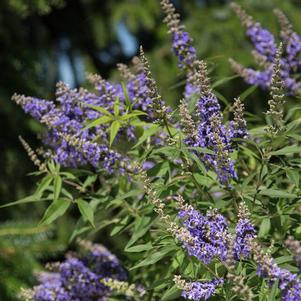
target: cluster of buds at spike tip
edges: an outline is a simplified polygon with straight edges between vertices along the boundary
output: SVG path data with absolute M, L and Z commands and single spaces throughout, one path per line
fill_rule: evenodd
M 222 128 L 221 117 L 217 114 L 215 114 L 209 119 L 212 131 L 211 135 L 213 136 L 211 140 L 214 141 L 214 150 L 215 154 L 214 159 L 212 163 L 216 171 L 218 177 L 221 183 L 229 183 L 229 180 L 236 177 L 236 174 L 234 170 L 234 164 L 230 157 L 230 152 L 225 142 L 222 138 L 221 133 L 221 126 Z
M 287 40 L 293 33 L 293 27 L 292 25 L 284 13 L 284 12 L 278 9 L 275 9 L 274 12 L 277 18 L 281 28 L 281 37 L 285 40 Z
M 180 102 L 179 109 L 180 121 L 183 132 L 186 136 L 186 140 L 187 139 L 191 140 L 190 143 L 193 144 L 196 138 L 197 134 L 197 130 L 196 125 L 192 118 L 191 114 L 189 112 L 188 107 L 186 101 L 182 99 Z
M 272 125 L 267 126 L 266 131 L 272 135 L 277 135 L 277 133 L 281 131 L 283 127 L 283 113 L 284 109 L 283 108 L 285 101 L 285 96 L 283 92 L 283 82 L 281 76 L 281 70 L 280 72 L 281 64 L 282 42 L 277 49 L 276 58 L 274 64 L 271 85 L 270 90 L 271 88 L 270 94 L 271 98 L 268 102 L 269 108 L 266 114 L 271 120 Z
M 184 29 L 184 25 L 180 25 L 180 21 L 179 14 L 176 13 L 173 5 L 170 0 L 161 0 L 161 5 L 162 9 L 165 14 L 164 22 L 167 24 L 169 32 L 172 36 L 172 48 L 174 52 L 178 59 L 178 66 L 183 69 L 193 70 L 193 64 L 196 58 L 196 51 L 192 44 L 192 39 L 189 35 Z
M 152 75 L 148 61 L 144 53 L 142 46 L 140 48 L 140 59 L 143 65 L 145 77 L 146 77 L 146 85 L 148 88 L 146 92 L 147 96 L 147 97 L 151 99 L 151 103 L 149 104 L 149 108 L 153 113 L 156 117 L 158 122 L 162 123 L 166 123 L 170 118 L 169 114 L 169 110 L 166 106 L 162 100 L 162 98 L 158 91 L 157 85 Z
M 141 299 L 145 294 L 146 292 L 144 288 L 143 290 L 143 287 L 136 286 L 135 284 L 130 284 L 127 282 L 109 278 L 105 278 L 100 280 L 104 285 L 108 287 L 114 292 L 119 295 L 123 295 L 127 297 L 132 298 L 135 300 L 141 300 Z
M 34 290 L 30 289 L 21 288 L 20 291 L 19 296 L 18 296 L 21 300 L 28 301 L 33 301 L 34 299 Z
M 40 160 L 33 149 L 30 146 L 20 135 L 19 138 L 19 139 L 24 148 L 34 165 L 38 167 L 39 171 L 43 172 L 47 171 L 46 165 L 40 161 Z
M 233 253 L 235 242 L 235 238 L 232 234 L 228 234 L 229 248 L 228 256 L 226 262 L 225 260 L 225 265 L 227 269 L 227 278 L 231 283 L 231 290 L 243 299 L 243 300 L 248 301 L 252 301 L 254 297 L 254 295 L 252 291 L 249 286 L 245 283 L 245 278 L 242 274 L 237 274 L 237 270 L 235 258 L 233 257 Z
M 236 98 L 233 105 L 231 109 L 234 115 L 233 121 L 230 122 L 230 134 L 231 138 L 245 138 L 248 136 L 247 129 L 247 124 L 245 119 L 244 118 L 244 105 L 241 101 L 240 98 Z
M 171 2 L 169 1 L 171 0 L 161 0 L 160 4 L 161 4 L 162 9 L 165 14 L 165 18 L 164 18 L 163 22 L 167 24 L 169 32 L 170 33 L 174 33 L 182 31 L 184 29 L 184 25 L 180 25 L 180 15 L 177 13 L 176 12 L 175 8 Z
M 165 210 L 165 205 L 162 200 L 157 197 L 156 193 L 152 187 L 150 178 L 147 175 L 146 171 L 141 167 L 139 167 L 138 172 L 140 178 L 143 184 L 144 190 L 150 202 L 154 206 L 154 210 L 158 215 L 161 221 L 165 223 L 167 227 L 166 230 L 175 237 L 181 241 L 191 246 L 194 244 L 194 240 L 187 229 L 184 227 L 180 227 L 173 219 L 170 215 L 165 213 L 164 208 Z
M 206 62 L 202 60 L 195 60 L 193 64 L 193 71 L 188 74 L 187 80 L 188 84 L 195 88 L 197 92 L 202 94 L 200 95 L 208 95 L 213 92 L 210 86 L 210 80 L 208 76 L 208 68 Z
M 296 262 L 301 272 L 301 243 L 295 239 L 291 236 L 290 236 L 286 239 L 285 244 L 292 254 L 293 254 L 295 262 Z
M 127 65 L 120 63 L 118 65 L 117 63 L 117 68 L 120 74 L 125 80 L 130 81 L 134 80 L 135 78 L 135 76 L 131 71 Z
M 254 26 L 255 22 L 252 16 L 248 15 L 244 9 L 242 9 L 242 7 L 236 3 L 232 2 L 231 5 L 231 7 L 236 14 L 239 18 L 241 22 L 242 25 L 248 28 L 249 27 Z

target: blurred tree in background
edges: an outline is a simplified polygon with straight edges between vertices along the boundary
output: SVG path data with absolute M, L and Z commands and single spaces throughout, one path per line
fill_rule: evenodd
M 118 75 L 115 69 L 117 62 L 129 63 L 138 50 L 139 44 L 143 46 L 150 60 L 162 94 L 170 105 L 175 105 L 180 98 L 183 88 L 182 76 L 176 67 L 176 60 L 170 52 L 170 37 L 162 20 L 159 1 L 149 0 L 4 0 L 0 2 L 0 103 L 1 107 L 0 116 L 1 131 L 0 140 L 0 201 L 4 203 L 23 197 L 33 189 L 33 182 L 26 174 L 33 170 L 33 166 L 23 150 L 18 140 L 18 135 L 22 135 L 33 147 L 38 146 L 37 135 L 43 129 L 30 118 L 9 99 L 14 92 L 46 98 L 52 98 L 56 82 L 62 80 L 74 87 L 85 84 L 85 72 L 96 72 L 104 77 L 113 79 Z M 242 64 L 250 66 L 254 63 L 250 53 L 251 47 L 246 38 L 238 19 L 230 9 L 228 0 L 175 0 L 174 3 L 181 14 L 198 50 L 198 56 L 208 61 L 213 82 L 226 77 L 234 81 L 232 85 L 218 85 L 217 89 L 221 98 L 232 99 L 245 91 L 248 87 L 240 78 L 235 77 L 228 63 L 228 58 L 233 57 Z M 24 206 L 17 210 L 3 209 L 1 214 L 0 237 L 0 278 L 8 274 L 13 276 L 0 284 L 0 295 L 5 301 L 15 300 L 15 293 L 20 286 L 31 283 L 32 279 L 28 276 L 33 268 L 39 266 L 38 261 L 42 258 L 39 254 L 44 254 L 50 240 L 56 251 L 63 251 L 68 240 L 68 231 L 53 233 L 51 229 L 43 229 L 37 234 L 34 229 L 35 221 L 24 222 L 24 217 L 28 219 L 28 207 Z M 301 33 L 301 25 L 297 21 L 301 11 L 300 1 L 286 0 L 238 0 L 243 7 L 266 27 L 276 34 L 280 31 L 272 11 L 276 7 L 285 11 L 294 25 L 296 31 Z M 265 92 L 257 90 L 247 98 L 247 105 L 256 113 L 262 112 L 264 104 L 260 99 L 267 99 Z M 24 227 L 30 229 L 26 238 L 18 238 L 18 231 L 13 233 L 8 229 L 20 229 Z M 34 247 L 37 240 L 42 247 L 38 252 Z M 4 220 L 19 220 L 13 224 Z M 40 210 L 31 205 L 30 210 Z M 28 252 L 22 254 L 25 245 Z M 24 267 L 24 257 L 27 263 Z

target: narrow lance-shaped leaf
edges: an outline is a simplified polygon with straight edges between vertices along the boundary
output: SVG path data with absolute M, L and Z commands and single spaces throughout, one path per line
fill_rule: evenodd
M 83 130 L 86 130 L 90 128 L 95 127 L 102 124 L 105 124 L 113 120 L 111 116 L 101 116 L 101 117 L 94 120 L 87 125 Z
M 119 121 L 115 120 L 111 125 L 110 130 L 110 146 L 112 145 L 117 134 L 120 128 L 120 124 Z
M 114 104 L 114 115 L 117 116 L 119 115 L 119 108 L 120 110 L 119 106 L 120 106 L 119 96 L 117 96 Z
M 80 199 L 77 199 L 76 202 L 78 206 L 79 210 L 81 214 L 84 218 L 84 219 L 88 220 L 93 227 L 95 227 L 94 220 L 94 213 L 92 208 L 88 202 L 84 200 Z
M 40 225 L 50 224 L 65 213 L 69 207 L 71 203 L 71 201 L 66 199 L 57 199 L 57 200 L 52 202 L 52 203 L 47 209 L 44 214 L 44 215 L 39 224 Z
M 59 197 L 61 192 L 62 184 L 62 178 L 58 175 L 57 175 L 54 180 L 54 201 L 58 200 Z

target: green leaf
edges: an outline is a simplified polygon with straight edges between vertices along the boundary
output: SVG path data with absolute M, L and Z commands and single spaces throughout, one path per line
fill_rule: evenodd
M 219 86 L 232 80 L 239 77 L 238 75 L 232 75 L 234 76 L 225 77 L 215 82 L 211 85 L 212 90 L 213 89 Z
M 146 216 L 141 218 L 140 217 L 136 218 L 134 231 L 132 236 L 125 248 L 126 249 L 127 249 L 131 246 L 146 233 L 149 229 L 152 223 L 152 219 L 150 217 Z
M 161 300 L 164 301 L 173 300 L 179 298 L 181 295 L 181 290 L 176 287 L 178 286 L 174 285 L 166 291 L 165 292 L 163 295 Z
M 259 230 L 258 236 L 261 238 L 263 238 L 267 236 L 270 230 L 271 226 L 270 218 L 264 218 L 261 223 Z
M 86 130 L 90 128 L 98 126 L 98 125 L 107 123 L 113 120 L 114 119 L 110 116 L 101 116 L 101 117 L 94 120 L 87 125 L 83 130 Z
M 299 197 L 295 194 L 285 192 L 285 191 L 273 189 L 264 189 L 259 192 L 260 195 L 267 196 L 274 198 L 296 198 Z
M 3 208 L 17 205 L 21 204 L 30 203 L 41 201 L 48 200 L 48 198 L 41 199 L 40 197 L 35 195 L 31 195 L 31 196 L 26 197 L 16 201 L 5 204 L 0 206 L 0 208 Z
M 80 212 L 84 219 L 88 220 L 93 227 L 95 228 L 94 219 L 94 213 L 92 208 L 88 202 L 84 200 L 80 199 L 77 199 L 76 202 L 78 206 Z
M 140 111 L 136 112 L 134 112 L 124 115 L 123 115 L 119 118 L 123 121 L 137 116 L 144 115 L 148 115 L 144 112 Z
M 62 178 L 58 175 L 57 175 L 54 180 L 54 203 L 57 199 L 58 201 L 59 196 L 61 192 L 62 184 Z
M 174 254 L 175 250 L 175 246 L 169 247 L 171 246 L 163 248 L 161 250 L 150 255 L 139 263 L 130 269 L 131 270 L 141 267 L 153 264 L 159 261 L 165 257 L 170 253 L 173 252 Z
M 132 147 L 135 148 L 140 145 L 144 142 L 150 137 L 159 131 L 159 125 L 152 125 L 151 127 L 145 130 L 144 131 L 143 135 L 141 136 L 136 144 Z
M 44 177 L 39 184 L 35 193 L 35 195 L 42 195 L 42 194 L 50 185 L 53 179 L 54 178 L 50 175 L 48 175 Z
M 128 225 L 130 220 L 131 220 L 131 217 L 128 215 L 124 217 L 121 221 L 117 222 L 117 224 L 112 230 L 110 234 L 112 236 L 113 236 L 119 233 Z
M 120 124 L 119 121 L 115 120 L 111 125 L 110 130 L 110 147 L 114 141 L 115 138 L 120 128 Z
M 297 186 L 299 186 L 300 179 L 300 175 L 299 170 L 292 169 L 288 169 L 287 171 L 286 169 L 286 173 L 289 179 Z
M 249 88 L 244 91 L 244 92 L 239 95 L 240 100 L 242 101 L 247 97 L 253 93 L 258 87 L 256 86 L 250 86 Z
M 152 242 L 149 242 L 145 244 L 142 244 L 131 247 L 125 249 L 126 252 L 142 252 L 152 249 L 153 247 L 151 243 Z
M 114 115 L 117 116 L 119 115 L 119 107 L 120 105 L 119 96 L 117 96 L 114 104 Z
M 122 86 L 125 98 L 125 102 L 127 109 L 130 109 L 131 108 L 131 104 L 127 91 L 126 85 L 122 82 L 121 84 Z
M 301 146 L 288 146 L 286 147 L 285 147 L 276 151 L 271 152 L 270 155 L 274 155 L 275 156 L 280 155 L 284 155 L 296 153 L 300 153 L 301 151 Z
M 193 150 L 194 150 L 200 153 L 210 154 L 214 154 L 214 151 L 211 150 L 206 148 L 198 147 L 189 147 L 186 149 Z
M 70 200 L 63 199 L 59 199 L 55 201 L 47 208 L 47 209 L 45 212 L 43 217 L 39 223 L 39 225 L 46 225 L 50 224 L 55 220 L 61 216 L 66 212 L 69 207 L 71 203 Z
M 108 116 L 113 116 L 110 112 L 105 109 L 101 107 L 88 104 L 85 103 L 85 105 L 95 110 L 104 114 Z
M 274 301 L 276 300 L 276 296 L 278 291 L 278 284 L 279 280 L 276 280 L 271 289 L 270 288 L 270 293 L 269 293 L 267 301 Z

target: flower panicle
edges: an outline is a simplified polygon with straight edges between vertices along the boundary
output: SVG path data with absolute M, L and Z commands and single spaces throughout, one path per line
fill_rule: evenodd
M 150 110 L 153 111 L 159 122 L 164 123 L 170 118 L 168 111 L 168 109 L 165 105 L 163 101 L 161 96 L 158 91 L 157 85 L 153 77 L 151 72 L 149 63 L 144 53 L 142 46 L 140 48 L 140 59 L 143 65 L 143 69 L 146 79 L 146 84 L 148 88 L 146 93 L 149 98 L 151 99 L 151 103 L 149 105 Z
M 250 257 L 251 249 L 250 244 L 256 237 L 256 233 L 255 228 L 251 220 L 251 214 L 245 202 L 240 202 L 238 210 L 238 215 L 239 219 L 236 225 L 235 232 L 235 236 L 233 242 L 232 255 L 235 260 L 239 260 Z
M 127 297 L 133 298 L 136 300 L 142 300 L 139 298 L 142 298 L 146 293 L 145 289 L 134 284 L 131 284 L 125 281 L 121 281 L 116 279 L 109 278 L 105 278 L 100 280 L 103 284 L 118 294 L 123 295 Z
M 287 39 L 294 33 L 292 24 L 290 22 L 284 12 L 279 9 L 274 9 L 274 13 L 276 16 L 280 25 L 281 29 L 281 37 L 286 40 Z
M 43 172 L 47 171 L 46 165 L 40 161 L 40 160 L 35 152 L 30 146 L 22 137 L 23 136 L 19 136 L 19 139 L 22 145 L 27 153 L 29 158 L 30 158 L 34 165 L 38 167 L 39 171 Z
M 273 70 L 270 88 L 270 94 L 271 98 L 268 102 L 269 108 L 265 115 L 270 116 L 272 124 L 266 128 L 268 133 L 276 135 L 282 128 L 283 126 L 283 116 L 285 100 L 284 101 L 285 95 L 283 91 L 284 89 L 284 84 L 281 75 L 281 64 L 282 46 L 281 42 L 277 50 L 276 55 L 275 61 L 273 66 Z
M 222 278 L 216 278 L 212 280 L 208 281 L 196 282 L 189 282 L 185 280 L 179 275 L 174 275 L 174 282 L 179 289 L 182 290 L 182 297 L 186 298 L 187 299 L 195 301 L 199 301 L 201 299 L 207 300 L 208 299 L 215 293 L 217 286 L 218 286 L 224 283 L 224 279 Z
M 180 15 L 177 13 L 176 12 L 175 8 L 171 2 L 169 1 L 171 0 L 161 0 L 160 4 L 162 9 L 165 14 L 165 18 L 164 18 L 163 22 L 167 24 L 169 31 L 169 33 L 173 33 L 180 32 L 184 29 L 184 25 L 180 25 Z
M 172 234 L 176 238 L 190 246 L 194 245 L 194 238 L 190 234 L 188 230 L 184 227 L 180 227 L 173 219 L 170 215 L 165 213 L 164 208 L 165 210 L 165 205 L 163 201 L 156 196 L 156 193 L 152 187 L 150 178 L 147 175 L 146 171 L 139 165 L 138 172 L 143 184 L 144 190 L 149 199 L 149 200 L 154 207 L 154 211 L 158 214 L 159 218 L 167 225 L 167 231 Z
M 227 258 L 225 262 L 225 263 L 227 270 L 227 278 L 231 283 L 231 290 L 246 301 L 252 301 L 254 297 L 254 295 L 250 287 L 246 284 L 244 275 L 238 274 L 237 275 L 236 262 L 236 261 L 233 255 L 233 253 L 235 246 L 235 237 L 229 233 L 228 237 L 229 245 L 229 249 Z
M 197 132 L 197 128 L 195 123 L 190 113 L 189 112 L 186 101 L 182 99 L 180 102 L 179 110 L 180 120 L 184 134 L 188 137 L 186 138 L 194 140 L 196 139 Z
M 234 117 L 233 121 L 230 122 L 230 129 L 231 133 L 230 133 L 232 138 L 245 138 L 248 136 L 247 129 L 247 123 L 245 119 L 244 118 L 244 105 L 241 101 L 240 98 L 236 98 L 232 107 L 232 112 L 233 110 Z
M 131 71 L 127 65 L 120 63 L 118 65 L 117 63 L 117 68 L 120 74 L 125 80 L 129 81 L 134 80 L 135 76 Z
M 256 50 L 252 50 L 252 54 L 256 64 L 265 69 L 269 68 L 271 63 L 269 61 L 268 63 L 267 57 L 263 55 Z M 235 62 L 232 60 L 234 63 L 233 69 L 235 70 Z M 238 72 L 237 73 L 240 75 Z
M 296 262 L 301 272 L 301 243 L 295 239 L 294 238 L 293 236 L 290 236 L 286 239 L 285 244 L 292 254 L 293 254 L 295 262 Z
M 255 22 L 252 16 L 248 15 L 244 9 L 242 9 L 242 7 L 236 3 L 232 2 L 231 5 L 231 7 L 232 9 L 239 18 L 241 22 L 242 25 L 248 28 L 254 25 L 255 23 Z
M 214 162 L 214 166 L 218 177 L 221 183 L 225 184 L 229 183 L 231 178 L 236 178 L 236 174 L 234 168 L 234 162 L 230 158 L 230 151 L 226 142 L 222 139 L 221 132 L 222 125 L 221 118 L 220 114 L 215 114 L 210 117 L 209 121 L 212 131 L 211 135 L 211 139 L 214 145 L 215 158 Z
M 257 274 L 262 277 L 267 278 L 272 285 L 277 281 L 279 281 L 278 285 L 282 295 L 283 300 L 288 301 L 301 301 L 301 282 L 298 278 L 298 276 L 285 269 L 279 267 L 269 253 L 263 250 L 260 244 L 255 240 L 251 240 L 251 247 L 254 259 L 258 266 Z

